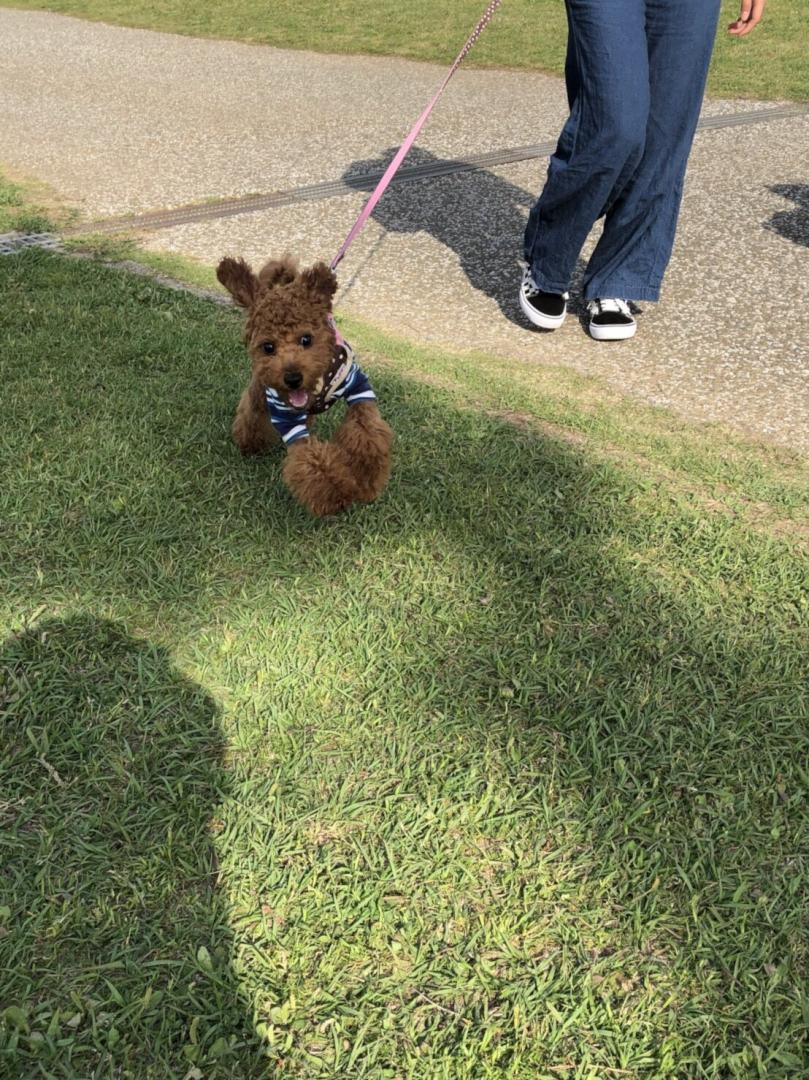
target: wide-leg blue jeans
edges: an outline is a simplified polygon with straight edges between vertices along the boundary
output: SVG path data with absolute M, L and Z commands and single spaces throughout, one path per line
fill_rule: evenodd
M 585 299 L 612 297 L 656 301 L 674 242 L 686 166 L 697 124 L 716 31 L 720 0 L 566 0 L 569 28 L 566 81 L 571 112 L 549 166 L 546 184 L 529 217 L 524 244 L 525 258 L 538 289 L 559 294 L 567 290 L 583 244 L 595 221 L 604 216 L 604 230 L 587 266 L 583 282 Z

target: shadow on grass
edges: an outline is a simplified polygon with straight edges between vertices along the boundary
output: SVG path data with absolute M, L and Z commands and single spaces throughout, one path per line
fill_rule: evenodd
M 0 948 L 5 1028 L 0 1049 L 0 1071 L 5 1075 L 158 1075 L 181 1076 L 196 1065 L 211 1075 L 248 1075 L 251 1060 L 258 1076 L 257 1043 L 230 970 L 231 943 L 226 910 L 218 898 L 216 861 L 211 840 L 211 821 L 227 789 L 217 708 L 209 695 L 178 673 L 164 650 L 131 637 L 116 623 L 86 615 L 62 620 L 46 620 L 0 645 L 0 715 L 3 724 L 0 781 L 3 848 L 0 890 L 7 908 Z
M 22 612 L 35 602 L 116 611 L 188 654 L 204 653 L 209 679 L 233 697 L 225 731 L 245 755 L 227 771 L 241 825 L 229 823 L 222 870 L 240 919 L 255 920 L 258 897 L 276 915 L 271 944 L 286 960 L 270 970 L 260 956 L 239 975 L 249 1000 L 301 1011 L 278 1021 L 294 1055 L 338 1016 L 356 1076 L 398 1069 L 428 1052 L 432 1075 L 481 1076 L 489 1069 L 581 1068 L 690 1075 L 773 1075 L 801 1066 L 806 947 L 800 896 L 806 873 L 806 666 L 801 634 L 802 562 L 776 540 L 749 534 L 729 519 L 678 502 L 638 474 L 589 460 L 583 451 L 458 407 L 449 395 L 381 370 L 374 381 L 397 436 L 394 477 L 380 503 L 334 522 L 313 522 L 291 504 L 279 483 L 277 458 L 243 463 L 228 441 L 228 426 L 242 380 L 237 325 L 230 314 L 107 271 L 32 254 L 7 269 L 6 294 L 17 301 L 3 376 L 10 420 L 2 436 L 14 474 L 4 528 L 9 603 Z M 140 784 L 158 784 L 159 761 L 129 722 L 143 717 L 141 683 L 121 680 L 114 648 L 98 672 L 90 663 L 77 685 L 113 717 L 112 739 L 98 756 L 92 731 L 55 754 L 51 725 L 28 720 L 15 742 L 33 770 L 51 827 L 29 841 L 40 845 L 60 823 L 61 786 L 41 788 L 49 762 L 65 780 L 72 759 L 107 785 L 106 805 L 129 806 L 123 763 L 133 751 L 150 763 Z M 193 822 L 181 862 L 199 884 L 209 857 L 203 822 L 218 784 L 215 712 L 197 690 L 180 691 L 160 657 L 150 662 L 171 700 L 190 700 L 156 742 L 157 756 L 170 754 L 170 732 L 186 734 L 168 762 L 167 813 Z M 123 838 L 96 832 L 76 855 L 116 869 L 125 914 L 137 901 L 146 852 L 116 860 Z M 185 981 L 204 926 L 220 926 L 212 900 L 167 880 L 162 896 L 178 898 Z M 56 625 L 55 674 L 84 655 L 83 633 Z M 97 929 L 124 947 L 127 935 L 101 889 Z M 317 1045 L 318 1068 L 348 1076 L 339 1038 Z M 78 951 L 66 966 L 72 980 L 98 982 Z M 88 780 L 78 782 L 79 804 L 97 813 L 99 801 Z M 144 648 L 123 641 L 124 673 L 136 669 Z M 85 632 L 103 659 L 106 628 L 91 622 Z M 49 647 L 33 638 L 8 646 L 37 658 Z M 190 999 L 160 1022 L 179 1025 L 193 1012 Z

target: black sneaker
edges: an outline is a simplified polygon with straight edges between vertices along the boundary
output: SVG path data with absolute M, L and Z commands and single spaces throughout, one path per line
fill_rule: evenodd
M 634 336 L 637 326 L 636 322 L 626 301 L 621 299 L 613 298 L 591 300 L 587 307 L 590 316 L 589 329 L 590 335 L 597 340 L 624 340 Z
M 568 293 L 558 294 L 545 292 L 538 289 L 534 283 L 529 270 L 525 269 L 519 292 L 519 300 L 521 309 L 528 319 L 535 325 L 544 329 L 553 330 L 558 329 L 563 323 L 566 318 Z

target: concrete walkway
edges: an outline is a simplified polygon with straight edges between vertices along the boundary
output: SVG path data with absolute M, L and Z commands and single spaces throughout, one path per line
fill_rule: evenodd
M 553 336 L 528 331 L 515 304 L 521 236 L 529 207 L 542 183 L 546 162 L 537 160 L 399 184 L 387 194 L 341 268 L 341 309 L 423 344 L 484 350 L 521 362 L 570 367 L 599 377 L 629 395 L 666 406 L 699 421 L 723 421 L 741 430 L 809 453 L 809 114 L 702 131 L 696 138 L 678 239 L 661 306 L 646 305 L 635 341 L 602 345 L 590 340 L 575 317 Z M 0 162 L 46 181 L 90 218 L 166 207 L 223 196 L 270 192 L 366 173 L 383 167 L 441 77 L 441 68 L 384 58 L 325 56 L 116 28 L 49 14 L 0 9 L 4 59 L 0 71 Z M 566 114 L 561 80 L 532 73 L 462 71 L 430 121 L 409 163 L 426 163 L 554 139 Z M 181 226 L 149 234 L 148 245 L 215 261 L 224 253 L 240 253 L 255 261 L 291 249 L 305 261 L 332 257 L 367 195 L 357 193 Z M 767 103 L 706 102 L 704 116 L 744 114 Z

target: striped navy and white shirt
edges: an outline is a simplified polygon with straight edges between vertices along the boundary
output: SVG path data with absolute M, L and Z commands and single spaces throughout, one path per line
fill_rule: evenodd
M 309 436 L 307 421 L 309 416 L 327 411 L 337 400 L 344 399 L 349 406 L 361 401 L 376 400 L 376 396 L 367 377 L 355 360 L 353 351 L 347 342 L 341 342 L 335 356 L 336 370 L 328 372 L 325 384 L 313 402 L 303 411 L 289 404 L 273 389 L 265 387 L 265 399 L 271 422 L 284 443 L 288 446 Z

